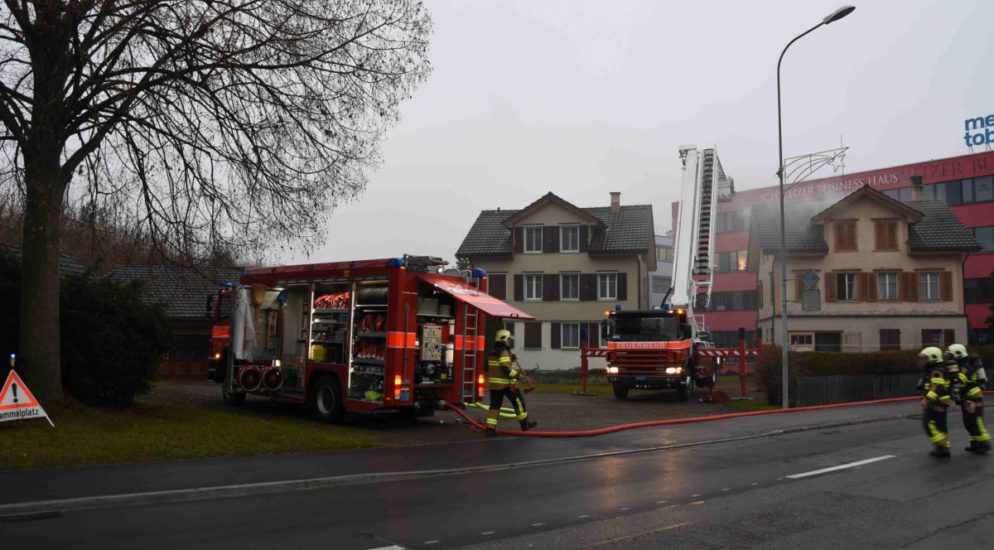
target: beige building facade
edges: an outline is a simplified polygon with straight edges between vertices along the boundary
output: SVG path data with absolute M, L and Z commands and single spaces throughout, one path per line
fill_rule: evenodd
M 900 202 L 867 186 L 831 205 L 789 205 L 787 218 L 788 272 L 788 339 L 791 348 L 798 351 L 868 351 L 910 349 L 967 341 L 967 321 L 964 311 L 962 266 L 966 255 L 980 246 L 944 204 L 934 201 Z M 781 282 L 779 220 L 777 212 L 753 212 L 754 228 L 750 236 L 749 259 L 758 276 L 758 327 L 764 342 L 780 343 Z
M 492 210 L 481 212 L 457 253 L 460 261 L 489 272 L 489 292 L 535 317 L 537 321 L 513 323 L 516 353 L 521 364 L 526 368 L 567 369 L 580 366 L 580 342 L 586 339 L 591 346 L 599 346 L 599 325 L 606 310 L 647 308 L 649 299 L 648 274 L 656 266 L 652 212 L 650 205 L 620 205 L 620 194 L 612 192 L 610 206 L 580 208 L 549 192 L 521 210 Z

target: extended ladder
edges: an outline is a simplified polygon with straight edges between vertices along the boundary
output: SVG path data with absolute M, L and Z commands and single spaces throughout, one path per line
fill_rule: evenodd
M 480 332 L 479 322 L 480 318 L 478 309 L 467 303 L 463 303 L 462 342 L 462 400 L 471 402 L 476 400 L 476 386 L 478 374 L 482 372 L 479 368 L 482 352 L 478 336 Z M 479 288 L 479 279 L 471 279 L 477 288 Z

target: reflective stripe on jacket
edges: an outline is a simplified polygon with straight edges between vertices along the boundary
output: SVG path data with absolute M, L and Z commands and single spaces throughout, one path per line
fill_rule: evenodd
M 513 378 L 511 374 L 514 369 L 510 352 L 506 346 L 498 345 L 493 348 L 488 356 L 487 367 L 487 375 L 488 389 L 493 390 L 501 390 L 507 388 L 509 384 L 513 383 Z

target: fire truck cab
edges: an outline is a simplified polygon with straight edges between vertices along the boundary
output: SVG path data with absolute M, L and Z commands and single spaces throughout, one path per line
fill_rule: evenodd
M 659 390 L 664 389 L 676 390 L 681 400 L 688 399 L 692 394 L 694 386 L 703 387 L 713 387 L 715 374 L 708 366 L 698 365 L 695 356 L 696 349 L 701 343 L 695 341 L 692 325 L 688 323 L 686 309 L 665 307 L 661 309 L 617 311 L 607 312 L 607 318 L 602 323 L 603 338 L 609 351 L 608 355 L 607 379 L 612 384 L 615 398 L 626 399 L 631 389 Z
M 437 258 L 406 256 L 402 258 L 246 269 L 239 284 L 230 288 L 231 309 L 229 331 L 220 319 L 214 331 L 211 379 L 221 383 L 225 404 L 240 405 L 248 394 L 268 396 L 274 401 L 306 404 L 321 421 L 337 422 L 347 412 L 373 414 L 398 412 L 413 415 L 430 415 L 444 403 L 464 403 L 482 399 L 484 390 L 487 318 L 529 320 L 533 317 L 487 294 L 487 274 L 483 270 L 441 273 L 446 262 Z M 224 290 L 218 295 L 219 307 L 224 299 Z

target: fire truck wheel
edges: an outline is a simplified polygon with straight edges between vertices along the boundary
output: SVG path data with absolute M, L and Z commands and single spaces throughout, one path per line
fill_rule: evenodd
M 324 422 L 335 423 L 340 421 L 344 414 L 340 387 L 336 378 L 331 376 L 325 376 L 318 378 L 311 393 L 308 403 L 312 413 L 316 418 Z
M 246 398 L 246 394 L 241 392 L 230 392 L 226 389 L 227 384 L 222 385 L 222 396 L 224 404 L 228 406 L 238 407 L 244 405 Z
M 629 393 L 629 389 L 627 386 L 623 386 L 619 384 L 615 384 L 617 385 L 613 385 L 613 392 L 615 397 L 620 400 L 623 400 L 627 398 Z

